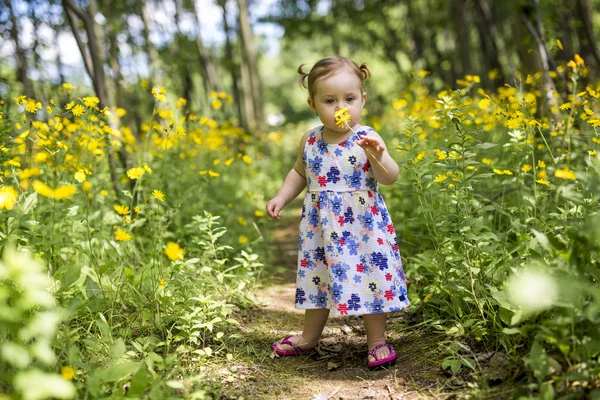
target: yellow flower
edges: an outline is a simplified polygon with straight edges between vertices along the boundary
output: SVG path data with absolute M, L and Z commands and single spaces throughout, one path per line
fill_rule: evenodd
M 493 171 L 494 173 L 499 175 L 503 175 L 505 173 L 501 170 L 497 169 L 493 169 Z
M 14 99 L 17 105 L 21 105 L 26 103 L 27 101 L 27 96 L 23 95 Z
M 435 179 L 434 181 L 437 183 L 439 183 L 447 179 L 447 176 L 443 174 L 438 174 Z
M 30 113 L 36 113 L 36 111 L 42 107 L 42 104 L 39 102 L 37 102 L 33 99 L 28 99 L 26 104 L 25 106 L 26 110 Z
M 108 196 L 108 191 L 103 189 L 104 190 L 102 190 L 98 193 L 102 196 Z
M 91 188 L 92 186 L 90 182 L 86 180 L 82 185 L 82 190 L 85 192 L 87 192 L 92 189 Z
M 241 236 L 239 239 L 239 243 L 243 245 L 243 244 L 247 243 L 248 239 L 246 236 Z
M 519 127 L 521 124 L 521 120 L 517 118 L 511 118 L 506 122 L 506 126 L 510 129 L 513 129 Z
M 569 102 L 562 104 L 559 108 L 561 109 L 559 110 L 564 110 L 573 108 L 572 107 L 572 103 L 570 102 Z
M 62 377 L 67 380 L 71 380 L 75 377 L 76 373 L 76 372 L 72 367 L 68 366 L 64 366 L 63 368 L 62 366 L 61 373 Z
M 152 170 L 145 162 L 143 165 L 143 169 L 150 174 L 152 174 Z
M 65 107 L 65 110 L 71 110 L 75 104 L 74 101 L 69 102 Z
M 177 107 L 183 107 L 187 104 L 187 100 L 184 98 L 180 97 L 178 101 L 176 103 Z
M 255 210 L 255 214 L 257 217 L 261 217 L 265 215 L 265 213 L 261 210 Z
M 487 165 L 491 165 L 492 164 L 492 160 L 487 158 L 483 158 L 482 160 L 482 164 L 483 163 Z
M 167 92 L 166 91 L 163 86 L 160 89 L 154 88 L 151 91 L 157 101 L 163 101 L 167 98 L 163 95 Z
M 430 71 L 423 70 L 419 70 L 417 73 L 418 77 L 422 78 L 430 74 Z
M 63 185 L 65 186 L 60 186 L 55 189 L 54 188 L 53 195 L 54 199 L 59 200 L 67 199 L 71 197 L 75 194 L 77 190 L 75 186 L 69 185 Z
M 53 114 L 53 111 L 51 107 L 49 106 L 47 106 L 46 110 L 48 114 Z
M 218 99 L 216 99 L 212 101 L 211 106 L 216 110 L 220 109 L 222 106 L 222 101 Z
M 439 160 L 443 160 L 447 158 L 448 157 L 446 153 L 437 149 L 434 151 Z
M 546 163 L 544 161 L 540 160 L 539 160 L 537 164 L 537 167 L 541 169 L 544 169 L 546 167 Z
M 129 233 L 120 229 L 115 232 L 115 239 L 118 241 L 128 241 L 132 239 L 132 237 Z
M 184 254 L 185 253 L 184 249 L 180 247 L 178 243 L 172 242 L 168 242 L 165 249 L 165 253 L 168 258 L 173 261 L 178 260 L 183 260 Z
M 555 171 L 554 176 L 563 179 L 568 180 L 572 180 L 577 179 L 577 177 L 575 173 L 571 171 L 570 171 L 568 167 L 564 167 L 563 169 L 559 169 Z
M 220 174 L 214 171 L 210 170 L 209 169 L 208 174 L 211 177 L 216 177 L 220 176 Z
M 491 103 L 491 101 L 489 99 L 485 98 L 481 100 L 480 101 L 478 104 L 479 108 L 482 109 L 486 109 Z
M 166 280 L 161 278 L 159 282 L 159 287 L 160 289 L 164 289 L 164 288 L 166 284 Z
M 126 215 L 130 213 L 130 210 L 128 206 L 116 205 L 113 206 L 116 212 L 121 215 Z
M 160 201 L 164 201 L 165 199 L 165 194 L 159 190 L 154 190 L 152 193 L 153 197 Z
M 532 170 L 532 166 L 528 164 L 526 164 L 522 166 L 521 169 L 522 172 L 526 173 Z
M 425 155 L 425 151 L 418 153 L 416 157 L 411 161 L 416 164 L 417 163 L 424 159 Z
M 548 185 L 550 182 L 544 179 L 539 179 L 535 181 L 538 183 L 544 185 Z
M 513 175 L 513 174 L 510 170 L 506 170 L 506 169 L 502 171 L 504 173 L 502 174 L 509 175 Z
M 127 176 L 131 179 L 137 179 L 143 175 L 145 171 L 143 168 L 132 168 L 127 171 Z
M 584 60 L 578 55 L 580 54 L 575 54 L 574 57 L 574 61 L 579 65 L 584 65 Z
M 244 226 L 247 225 L 247 220 L 246 222 L 245 218 L 240 216 L 240 217 L 237 218 L 238 223 Z
M 14 205 L 17 201 L 18 194 L 16 190 L 11 186 L 5 186 L 0 189 L 0 209 L 4 208 L 8 210 L 12 210 Z
M 336 123 L 338 127 L 343 128 L 350 123 L 351 119 L 351 117 L 347 110 L 351 107 L 347 106 L 343 108 L 336 111 L 335 111 L 334 115 Z
M 429 302 L 430 298 L 432 297 L 432 293 L 430 293 L 424 298 L 424 302 Z
M 597 151 L 591 150 L 589 151 L 588 152 L 589 156 L 596 156 L 597 153 L 595 152 Z
M 78 116 L 82 115 L 85 111 L 85 108 L 81 105 L 79 104 L 75 106 L 72 111 L 73 115 Z
M 78 170 L 74 175 L 74 179 L 81 183 L 83 183 L 86 179 L 86 175 L 84 171 L 82 170 Z
M 246 163 L 246 164 L 250 164 L 252 161 L 251 157 L 247 156 L 249 155 L 245 155 L 242 157 L 242 161 Z
M 231 165 L 232 162 L 233 164 L 234 158 L 235 157 L 233 157 L 229 158 L 228 160 L 226 160 L 224 164 L 226 165 L 224 166 L 228 166 Z
M 82 100 L 86 106 L 92 108 L 96 107 L 99 102 L 99 99 L 96 97 L 84 97 Z

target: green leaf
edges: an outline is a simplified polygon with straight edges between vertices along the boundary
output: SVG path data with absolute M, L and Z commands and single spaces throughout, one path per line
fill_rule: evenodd
M 535 237 L 539 243 L 546 251 L 551 252 L 552 248 L 548 239 L 546 235 L 545 234 L 534 229 L 532 229 L 532 231 Z
M 124 342 L 122 338 L 117 338 L 111 346 L 110 351 L 110 355 L 111 359 L 116 360 L 120 358 L 124 355 L 126 351 L 126 347 Z
M 455 375 L 459 372 L 462 367 L 462 365 L 460 361 L 456 359 L 452 358 L 447 358 L 443 360 L 442 364 L 442 368 L 446 369 L 450 367 L 452 373 Z
M 123 379 L 129 375 L 134 373 L 141 367 L 142 363 L 138 362 L 125 362 L 127 363 L 117 364 L 112 366 L 100 372 L 100 376 L 102 381 L 106 383 L 111 382 L 115 382 Z

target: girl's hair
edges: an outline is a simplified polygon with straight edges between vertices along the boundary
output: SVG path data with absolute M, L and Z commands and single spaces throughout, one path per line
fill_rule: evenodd
M 339 71 L 346 68 L 355 74 L 361 80 L 361 91 L 364 92 L 364 81 L 372 75 L 365 62 L 359 66 L 349 58 L 341 56 L 331 56 L 319 60 L 311 69 L 309 73 L 306 73 L 302 70 L 303 64 L 298 68 L 298 73 L 300 74 L 299 83 L 303 88 L 308 88 L 310 98 L 312 99 L 315 93 L 315 83 L 321 79 L 327 78 Z M 306 84 L 306 78 L 308 78 L 308 84 Z

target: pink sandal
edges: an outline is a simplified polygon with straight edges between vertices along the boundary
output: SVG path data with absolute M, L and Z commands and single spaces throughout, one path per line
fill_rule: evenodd
M 392 364 L 397 358 L 396 352 L 392 346 L 386 343 L 380 344 L 374 347 L 368 354 L 372 356 L 376 360 L 368 363 L 368 367 L 372 368 L 382 366 L 386 366 Z M 380 348 L 385 346 L 388 348 L 390 352 L 389 356 L 383 359 L 377 360 L 376 351 Z
M 303 349 L 292 343 L 289 339 L 293 335 L 289 335 L 278 341 L 276 341 L 272 344 L 272 348 L 278 356 L 288 356 L 307 355 L 312 354 L 315 350 L 316 346 L 312 348 L 308 349 Z M 277 347 L 278 343 L 282 344 L 286 344 L 292 347 L 292 350 L 282 350 Z

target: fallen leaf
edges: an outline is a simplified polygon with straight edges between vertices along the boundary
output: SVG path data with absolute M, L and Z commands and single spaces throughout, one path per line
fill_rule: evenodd
M 330 371 L 338 368 L 339 366 L 339 364 L 329 361 L 327 364 L 328 370 Z

